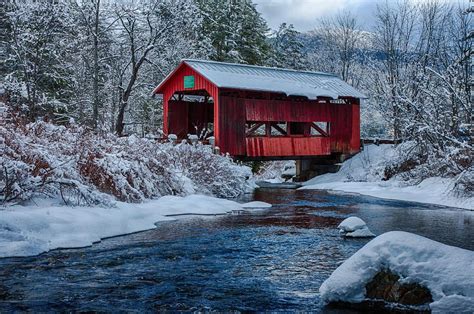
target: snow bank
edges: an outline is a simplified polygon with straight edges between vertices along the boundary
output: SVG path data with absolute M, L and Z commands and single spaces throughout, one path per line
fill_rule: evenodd
M 394 177 L 387 181 L 383 181 L 385 168 L 397 155 L 393 145 L 367 145 L 363 151 L 352 158 L 344 162 L 340 170 L 336 173 L 330 173 L 318 176 L 304 183 L 302 189 L 326 189 L 356 193 L 382 198 L 435 204 L 469 209 L 474 210 L 474 197 L 467 197 L 463 198 L 454 196 L 450 192 L 453 187 L 455 182 L 455 178 L 446 178 L 434 177 L 426 179 L 415 185 L 409 185 L 409 182 L 404 181 L 399 178 Z
M 405 232 L 395 231 L 383 234 L 372 240 L 335 270 L 331 276 L 320 286 L 321 297 L 325 302 L 342 301 L 355 303 L 365 300 L 365 286 L 378 272 L 387 268 L 402 278 L 403 282 L 410 283 L 418 283 L 430 290 L 434 301 L 429 305 L 433 312 L 444 313 L 462 313 L 472 311 L 474 307 L 474 252 L 467 250 L 442 244 L 424 237 Z
M 200 195 L 192 195 L 186 197 L 168 196 L 138 204 L 131 204 L 119 202 L 115 208 L 70 207 L 62 206 L 12 206 L 0 210 L 0 257 L 15 256 L 27 256 L 34 255 L 57 248 L 67 248 L 88 246 L 104 238 L 146 230 L 155 228 L 155 222 L 170 220 L 177 218 L 172 216 L 188 214 L 215 215 L 244 210 L 244 206 L 233 201 Z
M 352 216 L 354 217 L 349 217 L 344 220 L 338 225 L 338 229 L 339 229 L 341 234 L 342 234 L 346 237 L 371 237 L 376 236 L 369 229 L 364 221 L 358 217 Z

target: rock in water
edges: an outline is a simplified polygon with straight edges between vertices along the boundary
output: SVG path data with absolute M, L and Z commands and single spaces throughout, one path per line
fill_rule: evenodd
M 366 224 L 363 220 L 358 217 L 353 216 L 345 219 L 338 226 L 339 231 L 340 229 L 340 233 L 346 237 L 374 237 L 375 235 L 368 228 Z
M 366 298 L 373 300 L 382 300 L 389 303 L 394 303 L 411 306 L 424 306 L 429 309 L 428 304 L 434 301 L 433 300 L 430 290 L 423 286 L 417 283 L 406 283 L 399 279 L 401 277 L 388 270 L 382 270 L 374 276 L 374 277 L 366 286 Z
M 347 218 L 341 222 L 338 226 L 339 229 L 344 231 L 345 232 L 351 232 L 361 228 L 366 227 L 366 225 L 365 221 L 364 221 L 358 217 L 353 216 Z

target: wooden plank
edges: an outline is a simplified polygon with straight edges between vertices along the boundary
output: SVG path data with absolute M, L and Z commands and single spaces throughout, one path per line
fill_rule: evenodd
M 283 135 L 287 135 L 287 132 L 279 126 L 276 124 L 273 123 L 270 125 Z
M 281 100 L 243 99 L 246 109 L 246 121 L 269 121 L 274 122 L 278 121 L 301 122 L 313 122 L 315 121 L 330 122 L 332 117 L 330 112 L 333 105 L 335 104 L 324 103 L 320 103 L 316 100 L 301 101 Z
M 350 143 L 350 153 L 352 154 L 356 153 L 360 151 L 360 106 L 357 104 L 353 104 L 351 105 L 352 125 Z
M 323 156 L 330 155 L 330 142 L 329 138 L 317 137 L 246 137 L 247 156 L 252 157 L 277 157 L 300 156 Z
M 168 134 L 173 134 L 177 135 L 179 139 L 183 139 L 187 137 L 188 131 L 188 106 L 187 102 L 183 101 L 175 100 L 170 100 L 168 103 Z
M 228 153 L 232 156 L 244 156 L 246 152 L 245 137 L 245 108 L 240 98 L 224 96 L 219 96 L 219 114 L 218 119 L 220 134 L 220 139 L 219 146 L 222 153 Z
M 328 134 L 328 133 L 321 128 L 313 122 L 312 124 L 311 122 L 311 127 L 313 128 L 323 136 L 326 137 L 330 136 Z
M 271 123 L 265 123 L 265 135 L 268 137 L 272 136 L 271 135 Z
M 263 125 L 263 123 L 257 123 L 255 124 L 248 129 L 250 130 L 247 130 L 246 135 L 246 136 L 250 136 L 254 135 L 255 131 Z M 248 124 L 251 125 L 251 123 Z

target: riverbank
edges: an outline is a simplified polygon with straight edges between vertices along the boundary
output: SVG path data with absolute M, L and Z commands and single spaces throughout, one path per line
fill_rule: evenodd
M 456 178 L 449 178 L 433 177 L 425 179 L 420 182 L 414 182 L 414 180 L 404 180 L 399 176 L 395 176 L 384 182 L 384 171 L 389 162 L 395 158 L 397 153 L 392 145 L 368 145 L 362 152 L 350 159 L 344 162 L 340 170 L 336 173 L 330 173 L 318 176 L 304 183 L 302 189 L 331 190 L 362 194 L 375 197 L 440 205 L 460 208 L 474 210 L 474 197 L 470 196 L 460 196 L 452 191 L 456 182 Z
M 69 248 L 86 247 L 105 238 L 148 230 L 155 228 L 157 222 L 174 220 L 185 215 L 220 215 L 263 207 L 269 207 L 267 203 L 258 203 L 240 204 L 234 201 L 201 195 L 191 195 L 186 197 L 166 196 L 136 204 L 117 202 L 114 207 L 109 208 L 80 206 L 76 207 L 66 206 L 51 203 L 51 200 L 39 199 L 36 205 L 23 206 L 17 205 L 1 209 L 0 230 L 0 257 L 15 256 L 31 256 L 59 248 Z

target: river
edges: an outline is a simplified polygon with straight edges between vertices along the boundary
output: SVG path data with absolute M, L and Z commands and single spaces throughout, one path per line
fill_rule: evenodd
M 33 257 L 0 259 L 0 312 L 23 311 L 43 312 L 48 311 L 111 311 L 118 312 L 169 311 L 319 311 L 329 313 L 352 313 L 351 311 L 324 307 L 320 300 L 318 288 L 337 266 L 368 242 L 368 239 L 342 239 L 335 228 L 344 218 L 355 215 L 365 220 L 376 235 L 393 229 L 416 233 L 447 244 L 474 250 L 474 212 L 444 207 L 323 191 L 267 190 L 261 188 L 241 201 L 259 200 L 275 204 L 271 209 L 218 217 L 192 216 L 170 222 L 159 223 L 156 229 L 129 235 L 107 239 L 90 247 L 78 249 L 59 249 Z

